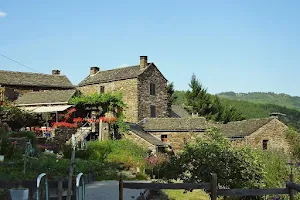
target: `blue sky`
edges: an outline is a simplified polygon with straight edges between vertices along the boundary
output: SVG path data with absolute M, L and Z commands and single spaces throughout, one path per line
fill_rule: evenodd
M 215 93 L 227 91 L 244 92 L 257 91 L 283 93 L 300 96 L 300 69 L 299 65 L 300 61 L 300 25 L 300 1 L 253 0 L 245 1 L 236 0 L 218 1 L 178 1 L 174 0 L 130 1 L 78 1 L 60 0 L 42 1 L 30 0 L 22 1 L 0 0 L 0 53 L 12 58 L 42 73 L 51 73 L 51 69 L 59 69 L 70 78 L 74 84 L 78 84 L 89 72 L 89 67 L 97 65 L 103 70 L 128 65 L 139 64 L 139 55 L 147 55 L 150 62 L 154 62 L 169 81 L 173 81 L 177 90 L 186 90 L 192 74 L 195 73 L 197 77 L 210 93 Z M 30 70 L 0 56 L 0 69 L 6 70 L 25 71 Z

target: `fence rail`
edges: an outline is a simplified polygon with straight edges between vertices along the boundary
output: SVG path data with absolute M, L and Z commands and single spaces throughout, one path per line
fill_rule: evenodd
M 212 173 L 212 179 L 210 183 L 203 182 L 203 183 L 171 183 L 166 184 L 160 183 L 149 183 L 129 182 L 123 181 L 122 175 L 120 176 L 119 187 L 119 200 L 123 200 L 123 188 L 132 189 L 149 189 L 147 190 L 156 189 L 184 189 L 188 190 L 195 189 L 203 189 L 210 194 L 211 200 L 216 200 L 218 196 L 230 196 L 234 197 L 241 196 L 255 196 L 268 195 L 285 194 L 289 195 L 290 200 L 294 200 L 295 191 L 300 192 L 300 185 L 293 182 L 293 174 L 290 175 L 290 181 L 286 183 L 286 188 L 281 188 L 259 189 L 218 189 L 217 175 Z

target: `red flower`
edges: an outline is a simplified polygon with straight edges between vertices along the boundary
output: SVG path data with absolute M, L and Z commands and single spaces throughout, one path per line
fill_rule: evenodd
M 79 118 L 74 118 L 73 121 L 75 123 L 79 123 L 83 122 L 83 118 L 77 117 Z
M 55 122 L 52 124 L 53 128 L 65 127 L 68 128 L 75 128 L 78 126 L 76 124 L 72 124 L 67 122 Z

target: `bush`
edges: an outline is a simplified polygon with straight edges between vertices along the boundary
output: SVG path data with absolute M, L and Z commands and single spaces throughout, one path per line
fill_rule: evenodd
M 258 157 L 253 150 L 246 148 L 241 149 L 233 148 L 228 140 L 216 129 L 212 129 L 211 131 L 205 133 L 205 138 L 200 138 L 194 143 L 188 144 L 183 150 L 183 152 L 176 157 L 171 158 L 169 163 L 165 171 L 166 177 L 175 179 L 179 178 L 186 182 L 211 182 L 211 173 L 216 173 L 218 177 L 218 182 L 223 186 L 231 188 L 236 188 L 247 187 L 258 188 L 261 180 L 263 177 L 263 173 L 260 162 L 258 161 Z
M 91 142 L 88 144 L 87 153 L 89 155 L 89 159 L 114 164 L 124 163 L 125 168 L 128 169 L 136 167 L 145 168 L 145 161 L 144 159 L 147 155 L 146 150 L 131 141 L 124 139 L 120 140 L 109 140 L 101 142 L 95 141 L 96 142 Z

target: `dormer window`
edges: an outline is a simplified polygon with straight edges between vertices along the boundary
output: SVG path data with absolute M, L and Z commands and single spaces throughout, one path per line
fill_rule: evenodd
M 155 84 L 154 83 L 150 83 L 150 95 L 155 95 L 155 91 L 156 93 L 155 88 Z
M 100 92 L 101 94 L 105 92 L 105 87 L 104 86 L 100 86 Z

